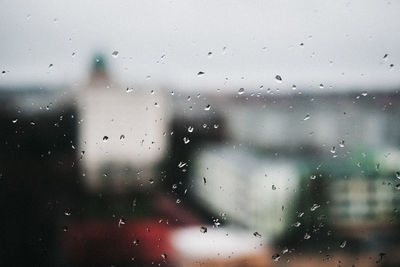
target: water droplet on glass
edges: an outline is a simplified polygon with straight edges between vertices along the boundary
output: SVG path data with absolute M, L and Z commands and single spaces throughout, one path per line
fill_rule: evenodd
M 107 142 L 109 138 L 107 137 L 109 136 L 104 136 L 103 138 L 103 142 Z
M 125 135 L 121 134 L 123 135 L 120 135 L 120 140 L 124 140 L 125 139 Z
M 325 86 L 321 83 L 319 86 L 320 89 L 323 89 L 324 87 Z
M 300 212 L 298 215 L 299 219 L 300 218 L 304 215 L 304 212 Z
M 276 186 L 274 185 L 272 185 L 272 190 L 276 190 Z
M 297 86 L 296 85 L 292 85 L 292 90 L 296 90 L 297 88 Z
M 202 233 L 206 233 L 207 232 L 207 228 L 203 226 L 200 227 L 200 232 Z
M 113 51 L 112 54 L 113 57 L 116 58 L 118 57 L 119 53 L 118 51 Z
M 154 183 L 154 179 L 149 179 L 149 183 L 152 184 Z
M 133 92 L 133 88 L 128 88 L 130 87 L 126 88 L 126 92 L 129 93 Z
M 208 54 L 207 54 L 209 58 L 212 57 L 212 52 L 208 52 Z
M 302 224 L 298 221 L 296 222 L 291 226 L 296 227 L 298 227 Z
M 310 211 L 314 211 L 320 207 L 320 205 L 318 204 L 313 204 L 310 209 Z
M 343 148 L 345 143 L 345 142 L 343 139 L 341 142 L 340 140 L 339 146 Z
M 64 213 L 65 216 L 71 216 L 71 214 L 72 214 L 70 210 L 66 210 Z
M 310 178 L 311 180 L 315 180 L 317 176 L 315 175 L 311 175 Z
M 155 101 L 154 106 L 158 108 L 159 106 L 160 105 L 156 102 Z
M 200 77 L 204 75 L 205 73 L 203 71 L 199 71 L 197 74 L 198 77 Z
M 399 179 L 400 179 L 400 172 L 398 170 L 396 173 L 396 178 Z
M 277 261 L 279 261 L 280 257 L 280 254 L 276 253 L 273 255 L 272 256 L 272 260 Z
M 239 96 L 240 95 L 243 94 L 245 90 L 243 89 L 245 88 L 240 88 L 238 91 Z
M 282 83 L 282 77 L 280 75 L 276 75 L 275 78 L 276 82 L 281 83 Z
M 13 124 L 17 123 L 18 119 L 15 119 L 13 120 L 12 121 Z
M 383 57 L 384 60 L 386 61 L 388 58 L 388 54 L 385 54 Z
M 193 132 L 194 128 L 191 126 L 188 127 L 188 132 L 191 133 Z
M 134 240 L 133 243 L 135 246 L 139 245 L 140 241 L 137 239 L 138 240 Z
M 346 240 L 344 241 L 340 244 L 340 248 L 344 248 L 346 246 L 347 242 Z
M 48 64 L 50 65 L 47 67 L 51 68 L 55 65 L 51 64 Z
M 310 119 L 310 115 L 308 113 L 303 120 L 306 121 Z
M 207 106 L 203 109 L 207 111 L 211 109 L 211 105 L 207 104 L 209 105 L 205 105 Z
M 309 239 L 312 237 L 307 233 L 304 235 L 304 239 L 308 240 Z
M 183 140 L 184 144 L 188 144 L 190 141 L 190 139 L 186 137 L 184 137 Z
M 174 190 L 177 188 L 177 184 L 173 184 L 172 187 L 173 191 Z
M 332 154 L 336 153 L 336 149 L 335 146 L 333 146 L 330 151 Z
M 261 237 L 261 234 L 257 232 L 255 232 L 252 234 L 256 237 Z
M 167 259 L 167 255 L 168 254 L 164 253 L 162 255 L 161 253 L 161 257 L 164 259 Z
M 179 162 L 178 167 L 178 168 L 182 168 L 187 165 L 185 162 Z
M 120 226 L 125 225 L 125 222 L 123 218 L 120 218 L 118 222 L 118 227 L 122 227 Z
M 366 92 L 362 92 L 361 95 L 365 97 L 366 96 L 369 94 Z
M 178 198 L 176 201 L 177 204 L 181 203 L 181 199 Z

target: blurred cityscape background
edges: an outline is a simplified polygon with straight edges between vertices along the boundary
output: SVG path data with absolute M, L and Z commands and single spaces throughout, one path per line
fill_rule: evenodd
M 399 3 L 388 1 L 299 1 L 295 3 L 288 1 L 217 1 L 122 1 L 49 1 L 38 3 L 34 1 L 2 1 L 0 11 L 0 213 L 0 266 L 15 266 L 400 266 L 400 233 L 400 68 Z

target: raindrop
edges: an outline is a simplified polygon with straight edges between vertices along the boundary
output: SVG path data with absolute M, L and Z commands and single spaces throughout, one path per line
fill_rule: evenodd
M 208 54 L 207 54 L 209 58 L 212 57 L 212 52 L 208 52 Z
M 296 222 L 291 226 L 296 227 L 298 227 L 302 224 L 298 221 Z
M 167 255 L 168 254 L 164 253 L 162 255 L 161 253 L 161 257 L 164 259 L 167 259 Z
M 172 187 L 173 191 L 174 190 L 177 188 L 177 184 L 173 184 Z
M 177 204 L 181 203 L 181 199 L 178 198 L 176 201 Z
M 332 154 L 336 153 L 336 149 L 335 146 L 333 146 L 330 151 Z
M 362 92 L 361 95 L 365 97 L 366 96 L 369 94 L 366 92 Z
M 312 237 L 307 233 L 304 235 L 304 239 L 308 240 L 309 239 Z
M 272 185 L 272 190 L 276 190 L 276 186 L 274 185 Z
M 216 129 L 220 127 L 219 126 L 218 124 L 214 124 L 214 128 Z
M 154 183 L 154 179 L 149 179 L 149 183 L 152 184 Z
M 345 142 L 343 139 L 341 142 L 340 140 L 339 146 L 343 148 L 345 143 Z
M 206 233 L 207 232 L 207 228 L 203 226 L 200 227 L 200 232 L 202 233 Z
M 396 189 L 399 190 L 400 190 L 400 183 L 396 185 Z
M 211 105 L 209 104 L 207 105 L 205 105 L 207 106 L 203 109 L 207 111 L 211 109 Z
M 315 175 L 311 175 L 310 178 L 311 180 L 315 180 L 317 176 Z
M 13 124 L 17 123 L 18 119 L 15 119 L 13 120 L 12 121 Z
M 280 254 L 276 253 L 273 255 L 272 254 L 272 259 L 275 261 L 279 261 L 280 257 Z
M 285 254 L 289 252 L 289 249 L 286 247 L 282 250 L 282 254 Z
M 199 71 L 197 74 L 198 77 L 200 77 L 204 75 L 205 73 L 203 71 Z
M 297 88 L 297 86 L 296 85 L 292 85 L 292 90 L 296 90 Z
M 48 64 L 50 65 L 47 67 L 51 68 L 55 65 L 51 64 Z
M 104 136 L 103 138 L 103 142 L 107 142 L 109 138 L 107 137 L 109 136 Z
M 190 139 L 186 137 L 184 137 L 183 140 L 184 144 L 188 144 L 190 141 Z
M 388 58 L 388 54 L 385 54 L 383 57 L 384 60 L 386 61 Z
M 133 92 L 133 88 L 128 88 L 130 87 L 126 88 L 126 92 L 129 93 Z
M 396 174 L 396 178 L 400 179 L 400 171 L 397 171 Z
M 159 106 L 160 105 L 156 102 L 155 101 L 154 106 L 158 108 Z
M 324 87 L 324 85 L 322 83 L 319 85 L 320 89 L 323 89 Z
M 194 128 L 191 126 L 188 127 L 188 132 L 191 133 L 193 132 Z
M 125 225 L 125 222 L 123 218 L 120 218 L 118 223 L 118 227 L 121 227 L 121 225 Z
M 282 77 L 280 75 L 276 75 L 275 78 L 276 82 L 278 83 L 282 83 Z
M 340 248 L 344 248 L 346 246 L 347 242 L 346 240 L 344 241 L 340 244 Z
M 298 215 L 299 219 L 300 218 L 304 215 L 304 212 L 300 212 Z
M 120 140 L 124 140 L 125 139 L 125 135 L 121 134 L 123 135 L 120 135 Z
M 320 207 L 320 205 L 318 204 L 313 204 L 310 209 L 310 211 L 314 211 Z
M 118 51 L 113 51 L 112 54 L 113 57 L 116 58 L 118 57 L 119 53 Z
M 256 237 L 261 237 L 261 234 L 257 232 L 255 232 L 252 234 Z
M 133 243 L 135 246 L 139 245 L 140 241 L 137 239 L 138 240 L 134 240 Z
M 71 216 L 71 214 L 72 214 L 70 210 L 66 210 L 64 213 L 65 216 Z
M 303 120 L 306 121 L 310 119 L 310 115 L 308 113 Z
M 240 88 L 238 91 L 239 96 L 240 95 L 243 94 L 245 90 L 243 89 L 245 88 Z
M 375 167 L 376 171 L 379 171 L 380 165 L 378 162 L 376 165 L 376 169 Z
M 205 185 L 207 181 L 206 182 L 206 177 L 203 177 L 203 184 Z
M 187 165 L 185 162 L 179 162 L 178 167 L 178 168 L 182 168 Z

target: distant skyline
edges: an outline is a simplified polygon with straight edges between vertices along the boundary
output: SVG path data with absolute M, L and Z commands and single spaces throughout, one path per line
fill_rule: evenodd
M 318 85 L 323 84 L 324 90 L 355 88 L 362 90 L 393 88 L 400 85 L 400 1 L 235 1 L 198 1 L 190 0 L 168 1 L 128 1 L 124 0 L 104 1 L 19 1 L 5 0 L 0 5 L 0 73 L 0 86 L 10 86 L 35 84 L 46 85 L 79 85 L 86 81 L 94 55 L 98 53 L 104 53 L 114 80 L 124 86 L 165 86 L 183 90 L 199 91 L 207 89 L 236 90 L 240 87 L 256 88 L 261 85 L 273 88 L 290 89 L 294 83 L 301 90 L 321 90 Z M 282 76 L 282 84 L 275 81 L 275 75 Z M 205 72 L 198 77 L 198 72 Z

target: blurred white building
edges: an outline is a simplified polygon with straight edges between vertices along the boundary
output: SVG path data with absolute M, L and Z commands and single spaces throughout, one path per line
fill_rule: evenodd
M 124 88 L 112 82 L 108 77 L 103 59 L 99 57 L 96 61 L 88 84 L 76 92 L 80 119 L 79 132 L 79 147 L 81 151 L 84 174 L 89 187 L 93 189 L 106 186 L 112 191 L 120 191 L 135 185 L 146 185 L 153 175 L 154 167 L 163 157 L 165 153 L 168 120 L 166 99 L 161 92 L 155 89 L 141 90 L 137 88 Z

